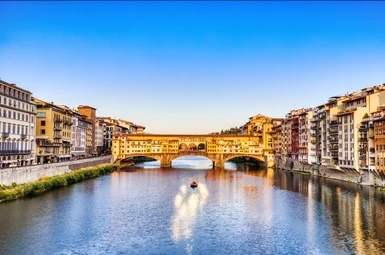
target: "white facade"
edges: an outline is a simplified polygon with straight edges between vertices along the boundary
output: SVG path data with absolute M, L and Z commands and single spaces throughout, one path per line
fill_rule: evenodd
M 86 155 L 86 133 L 88 124 L 86 122 L 82 121 L 79 115 L 75 114 L 74 114 L 72 118 L 73 125 L 72 126 L 72 139 L 71 143 L 72 145 L 71 149 L 71 153 L 74 158 L 78 158 L 85 157 Z
M 98 120 L 96 120 L 95 129 L 95 145 L 98 151 L 100 152 L 102 150 L 104 138 L 104 126 L 102 121 Z
M 0 131 L 1 135 L 0 144 L 0 168 L 30 165 L 35 163 L 35 128 L 36 104 L 31 99 L 32 93 L 17 86 L 0 80 Z

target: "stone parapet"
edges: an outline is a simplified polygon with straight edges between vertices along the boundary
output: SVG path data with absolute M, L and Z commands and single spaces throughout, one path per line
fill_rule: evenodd
M 274 164 L 275 168 L 288 171 L 293 171 L 306 172 L 312 175 L 334 179 L 349 182 L 355 183 L 363 185 L 380 186 L 385 187 L 385 180 L 380 178 L 373 173 L 366 171 L 361 171 L 359 172 L 355 170 L 344 170 L 336 169 L 321 165 L 306 164 L 293 160 L 289 157 L 274 157 Z
M 105 156 L 103 157 L 96 157 L 84 159 L 55 163 L 36 165 L 27 166 L 21 167 L 8 168 L 0 169 L 0 185 L 12 185 L 12 183 L 21 184 L 35 181 L 43 177 L 49 177 L 62 174 L 82 168 L 100 165 L 101 164 L 112 163 L 112 156 Z

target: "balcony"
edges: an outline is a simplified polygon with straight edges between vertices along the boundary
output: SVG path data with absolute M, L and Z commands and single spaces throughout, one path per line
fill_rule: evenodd
M 9 137 L 9 132 L 2 132 L 2 138 L 5 138 Z
M 337 120 L 333 120 L 332 122 L 331 120 L 329 126 L 338 126 L 338 124 L 339 124 Z
M 359 140 L 359 142 L 363 143 L 368 141 L 367 138 L 368 137 L 360 137 Z
M 373 147 L 372 147 L 368 150 L 372 153 L 376 152 L 375 151 L 375 148 Z
M 64 121 L 62 119 L 58 118 L 54 118 L 54 122 L 62 123 Z
M 310 122 L 318 122 L 318 119 L 316 118 L 312 118 L 311 117 Z
M 331 156 L 332 159 L 338 159 L 338 153 L 332 153 Z
M 338 151 L 339 147 L 338 149 L 338 145 L 336 146 L 329 146 L 329 150 L 332 151 Z
M 71 144 L 69 143 L 63 143 L 62 146 L 65 147 L 71 147 Z
M 26 139 L 27 138 L 27 134 L 21 134 L 20 138 L 22 139 Z
M 61 131 L 63 129 L 59 126 L 55 126 L 54 129 L 56 131 Z
M 338 129 L 336 128 L 329 128 L 328 132 L 329 130 L 329 134 L 338 134 Z
M 60 135 L 54 135 L 53 138 L 56 139 L 61 139 L 63 137 Z
M 37 142 L 37 146 L 42 147 L 59 147 L 63 144 L 59 143 L 43 142 L 42 142 Z
M 365 126 L 360 126 L 359 128 L 359 132 L 365 132 L 369 129 Z
M 31 150 L 1 150 L 0 153 L 0 155 L 16 155 L 14 154 L 22 155 L 26 155 L 31 153 Z

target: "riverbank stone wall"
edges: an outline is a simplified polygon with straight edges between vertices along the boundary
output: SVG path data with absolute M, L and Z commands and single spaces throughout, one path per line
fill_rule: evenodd
M 4 185 L 8 186 L 13 184 L 11 183 L 22 184 L 35 181 L 43 177 L 49 177 L 62 174 L 73 171 L 83 168 L 95 166 L 102 164 L 112 163 L 112 156 L 105 156 L 103 157 L 96 157 L 78 160 L 68 161 L 64 162 L 56 163 L 45 164 L 10 168 L 0 169 L 0 185 Z
M 322 165 L 303 164 L 303 163 L 293 160 L 289 157 L 275 157 L 274 162 L 275 168 L 287 171 L 295 171 L 306 172 L 312 175 L 344 181 L 349 182 L 365 185 L 385 187 L 385 180 L 380 178 L 374 174 L 367 171 L 363 171 L 359 172 L 353 170 L 349 172 L 350 171 L 343 171 L 336 169 L 332 169 Z

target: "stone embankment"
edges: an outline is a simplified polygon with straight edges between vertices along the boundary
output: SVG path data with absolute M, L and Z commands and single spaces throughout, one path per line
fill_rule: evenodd
M 0 169 L 0 185 L 4 185 L 8 186 L 14 183 L 19 184 L 23 184 L 28 182 L 32 182 L 38 180 L 43 177 L 50 177 L 55 175 L 59 175 L 83 168 L 100 165 L 101 164 L 112 163 L 112 156 L 104 156 L 102 157 L 96 157 L 78 160 L 68 161 L 58 163 L 54 163 L 38 165 L 33 165 L 29 166 L 8 168 Z
M 302 172 L 321 177 L 329 178 L 358 184 L 365 185 L 385 187 L 385 180 L 380 178 L 374 174 L 365 171 L 360 173 L 354 170 L 341 170 L 330 168 L 326 166 L 320 165 L 316 165 L 304 164 L 300 162 L 293 160 L 289 157 L 281 158 L 276 157 L 274 161 L 275 165 L 275 168 L 284 170 L 289 171 Z

